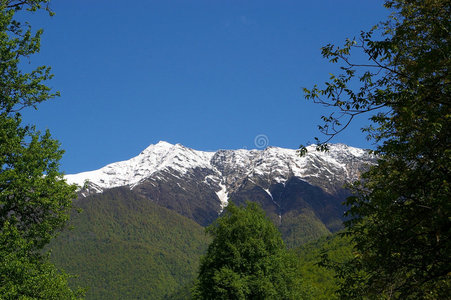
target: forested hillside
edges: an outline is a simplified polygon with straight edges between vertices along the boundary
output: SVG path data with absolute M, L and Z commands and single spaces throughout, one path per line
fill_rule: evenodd
M 85 198 L 81 198 L 75 203 L 70 224 L 73 228 L 65 230 L 50 246 L 52 253 L 51 259 L 59 267 L 64 268 L 69 274 L 79 274 L 69 282 L 74 286 L 81 286 L 87 288 L 86 299 L 189 299 L 191 287 L 196 277 L 201 255 L 205 253 L 207 247 L 211 240 L 202 227 L 195 222 L 172 211 L 157 205 L 125 188 L 113 188 L 101 194 L 95 194 Z M 341 261 L 349 257 L 351 250 L 348 240 L 310 226 L 310 222 L 305 222 L 305 226 L 300 225 L 291 229 L 291 234 L 285 236 L 287 246 L 302 243 L 300 247 L 291 248 L 290 252 L 296 256 L 298 272 L 303 279 L 303 286 L 308 287 L 310 299 L 333 299 L 333 292 L 336 287 L 333 271 L 318 266 L 322 251 L 327 251 L 334 260 Z M 296 218 L 310 218 L 307 213 Z M 315 240 L 314 236 L 323 236 L 319 240 Z M 302 242 L 292 240 L 298 237 Z
M 81 213 L 73 212 L 70 224 L 74 229 L 65 231 L 51 244 L 52 260 L 56 265 L 65 269 L 69 273 L 79 275 L 70 282 L 75 286 L 87 287 L 86 299 L 160 299 L 165 295 L 174 291 L 193 279 L 197 271 L 199 257 L 205 250 L 209 240 L 202 227 L 193 221 L 132 193 L 124 188 L 115 188 L 103 193 L 84 198 L 75 203 L 75 207 L 81 209 Z

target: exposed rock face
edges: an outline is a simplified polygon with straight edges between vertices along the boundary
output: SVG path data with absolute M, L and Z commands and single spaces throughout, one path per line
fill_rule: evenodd
M 273 147 L 269 147 L 264 150 L 221 150 L 214 152 L 197 151 L 178 144 L 174 145 L 160 141 L 157 145 L 151 145 L 137 156 L 129 160 L 110 164 L 98 170 L 66 176 L 68 182 L 82 185 L 87 180 L 85 187 L 80 193 L 83 197 L 93 193 L 100 193 L 113 187 L 126 186 L 132 191 L 162 206 L 173 210 L 194 220 L 201 225 L 208 225 L 217 218 L 229 200 L 239 204 L 251 201 L 260 203 L 267 213 L 286 235 L 293 234 L 293 226 L 308 219 L 321 232 L 325 230 L 335 231 L 340 228 L 344 208 L 340 205 L 346 194 L 343 189 L 344 184 L 358 179 L 362 171 L 375 162 L 375 158 L 365 150 L 351 147 L 341 144 L 331 145 L 329 153 L 317 152 L 310 145 L 308 155 L 299 158 L 295 150 Z

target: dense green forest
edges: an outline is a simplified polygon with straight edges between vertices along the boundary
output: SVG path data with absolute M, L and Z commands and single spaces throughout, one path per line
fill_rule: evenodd
M 190 299 L 193 285 L 196 279 L 201 257 L 205 253 L 212 239 L 205 229 L 193 221 L 170 210 L 163 208 L 125 188 L 115 188 L 100 194 L 95 194 L 76 201 L 69 228 L 57 237 L 50 245 L 52 251 L 51 260 L 59 267 L 77 276 L 69 280 L 73 287 L 81 286 L 87 288 L 86 299 Z M 301 285 L 305 292 L 304 299 L 333 299 L 333 293 L 336 287 L 334 272 L 318 265 L 321 260 L 321 255 L 325 250 L 334 259 L 340 261 L 350 257 L 352 248 L 349 239 L 327 233 L 317 241 L 311 236 L 310 242 L 288 250 L 288 246 L 283 246 L 291 260 L 291 268 L 295 269 Z M 305 236 L 304 229 L 308 234 L 312 228 L 300 226 L 296 228 L 301 236 Z
M 301 299 L 314 300 L 319 299 L 327 300 L 331 299 L 340 299 L 336 292 L 338 285 L 338 280 L 334 271 L 321 265 L 322 257 L 326 252 L 332 260 L 339 262 L 344 262 L 353 256 L 353 248 L 350 239 L 341 235 L 341 233 L 330 234 L 319 239 L 295 248 L 289 249 L 288 254 L 294 263 L 296 276 L 300 279 L 299 286 L 303 291 Z M 191 290 L 194 284 L 194 277 L 191 283 L 181 287 L 176 291 L 169 295 L 167 299 L 185 300 L 192 299 Z
M 344 236 L 340 232 L 335 234 L 326 236 L 291 250 L 293 254 L 297 259 L 297 269 L 303 281 L 303 285 L 309 289 L 309 299 L 340 299 L 336 293 L 338 280 L 334 271 L 321 265 L 322 257 L 325 253 L 332 259 L 337 262 L 344 262 L 353 256 L 353 249 L 352 244 L 349 238 Z
M 74 229 L 65 231 L 51 243 L 52 261 L 58 266 L 77 276 L 71 280 L 71 284 L 87 288 L 86 298 L 91 299 L 159 299 L 188 283 L 194 278 L 197 271 L 200 256 L 205 250 L 210 240 L 201 226 L 191 220 L 132 193 L 126 188 L 117 188 L 79 200 L 74 205 L 83 212 L 74 211 L 70 224 Z

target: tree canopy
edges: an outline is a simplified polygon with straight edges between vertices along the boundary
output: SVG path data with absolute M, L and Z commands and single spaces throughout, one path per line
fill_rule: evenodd
M 327 142 L 347 127 L 354 117 L 369 112 L 372 124 L 363 130 L 376 145 L 375 153 L 378 157 L 378 164 L 363 176 L 362 181 L 353 185 L 354 196 L 347 199 L 349 221 L 345 222 L 346 229 L 355 244 L 355 257 L 343 264 L 335 265 L 342 283 L 339 292 L 343 298 L 445 299 L 451 292 L 451 261 L 450 257 L 451 199 L 449 184 L 450 172 L 450 102 L 451 24 L 451 2 L 446 0 L 397 0 L 385 2 L 385 6 L 393 11 L 389 19 L 360 34 L 360 38 L 348 39 L 343 47 L 328 45 L 322 48 L 322 55 L 333 63 L 341 63 L 342 74 L 331 77 L 325 88 L 305 89 L 306 98 L 330 107 L 335 111 L 323 117 L 324 124 L 319 128 L 328 138 L 318 144 L 318 148 L 327 150 Z M 362 51 L 369 61 L 355 62 L 352 55 L 356 51 Z
M 33 32 L 29 24 L 20 21 L 15 17 L 18 12 L 29 12 L 44 9 L 51 13 L 47 5 L 49 1 L 27 0 L 29 1 L 0 0 L 0 185 L 0 299 L 27 298 L 64 299 L 77 297 L 67 285 L 67 276 L 48 262 L 48 253 L 43 252 L 43 248 L 66 223 L 71 202 L 76 196 L 75 187 L 67 184 L 59 170 L 59 161 L 63 153 L 57 140 L 53 139 L 48 131 L 42 134 L 31 125 L 22 124 L 21 111 L 27 108 L 37 108 L 37 104 L 60 95 L 52 90 L 44 83 L 53 77 L 48 66 L 40 66 L 29 72 L 23 71 L 23 63 L 29 60 L 31 55 L 39 52 L 42 30 Z
M 207 228 L 207 232 L 213 236 L 213 241 L 209 246 L 206 254 L 201 260 L 201 264 L 197 282 L 194 288 L 194 299 L 303 299 L 307 292 L 301 290 L 301 281 L 287 252 L 280 234 L 276 227 L 265 215 L 264 211 L 255 203 L 247 203 L 247 207 L 237 207 L 231 202 L 227 207 L 223 215 Z

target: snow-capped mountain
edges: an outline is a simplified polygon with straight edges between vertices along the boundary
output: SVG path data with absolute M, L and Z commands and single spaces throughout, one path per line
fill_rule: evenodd
M 148 147 L 138 155 L 128 160 L 110 164 L 98 170 L 65 176 L 67 181 L 85 187 L 80 191 L 81 197 L 119 187 L 125 188 L 164 207 L 174 210 L 183 215 L 193 219 L 201 225 L 208 225 L 218 216 L 230 200 L 239 204 L 249 200 L 259 202 L 271 218 L 282 227 L 295 219 L 309 215 L 332 231 L 340 228 L 343 210 L 341 203 L 347 193 L 343 188 L 344 184 L 358 179 L 361 172 L 370 164 L 374 163 L 375 159 L 368 151 L 339 144 L 331 144 L 329 152 L 316 152 L 313 146 L 307 147 L 309 151 L 305 157 L 300 157 L 295 150 L 275 147 L 269 147 L 263 150 L 219 150 L 215 152 L 196 151 L 179 144 L 174 145 L 166 142 L 160 142 Z M 292 231 L 291 224 L 287 230 Z
M 128 186 L 133 187 L 141 181 L 161 171 L 170 169 L 183 174 L 194 168 L 207 168 L 210 166 L 209 162 L 214 153 L 208 152 L 197 151 L 185 147 L 179 144 L 175 145 L 162 141 L 158 143 L 150 146 L 143 151 L 137 156 L 130 159 L 130 160 L 113 163 L 97 170 L 70 175 L 66 175 L 66 179 L 68 183 L 73 183 L 82 186 L 87 182 L 94 187 L 97 192 L 101 192 L 106 189 L 122 186 Z
M 159 178 L 164 171 L 183 176 L 192 173 L 197 169 L 207 170 L 211 173 L 205 177 L 204 181 L 221 188 L 224 195 L 229 190 L 233 190 L 237 182 L 247 178 L 253 178 L 268 186 L 274 183 L 283 183 L 293 176 L 301 178 L 308 182 L 313 184 L 321 181 L 325 189 L 332 192 L 337 185 L 358 179 L 363 163 L 374 160 L 373 156 L 365 150 L 340 144 L 332 144 L 329 152 L 316 152 L 313 145 L 308 147 L 309 152 L 305 157 L 299 157 L 296 150 L 273 147 L 269 147 L 264 150 L 220 150 L 213 152 L 197 151 L 179 144 L 174 145 L 160 140 L 156 145 L 151 145 L 143 151 L 139 155 L 128 160 L 110 164 L 100 169 L 66 176 L 67 182 L 82 186 L 87 182 L 99 192 L 113 187 L 128 186 L 132 189 L 142 181 L 152 177 Z

